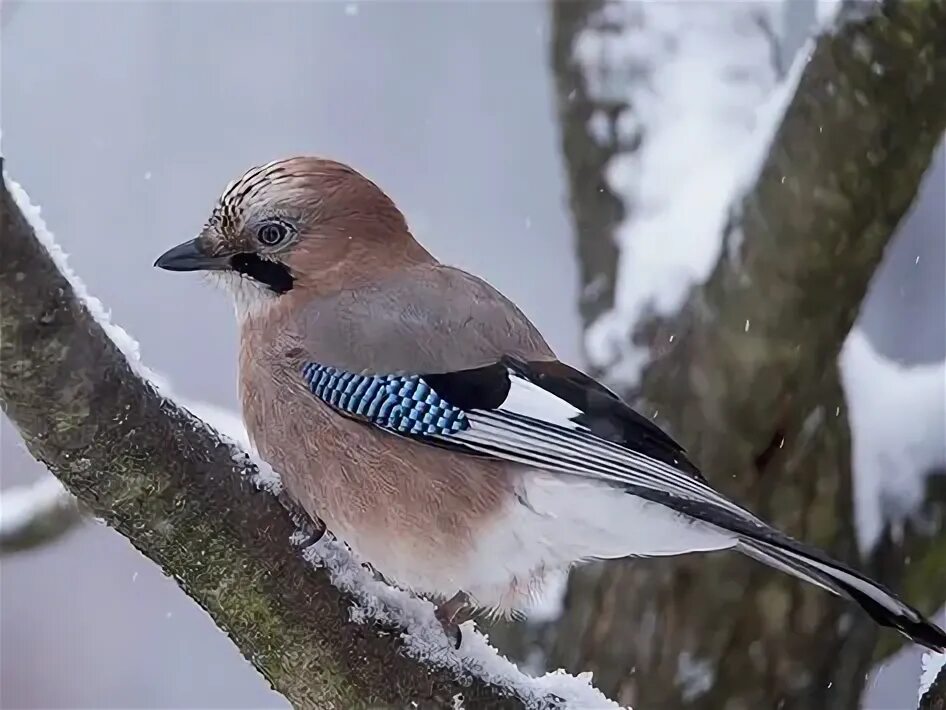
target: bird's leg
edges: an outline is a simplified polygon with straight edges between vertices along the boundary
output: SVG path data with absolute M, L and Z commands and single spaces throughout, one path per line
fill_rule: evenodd
M 441 624 L 448 639 L 452 639 L 456 648 L 460 647 L 462 640 L 462 636 L 457 619 L 460 614 L 469 604 L 469 597 L 465 592 L 459 591 L 454 596 L 437 606 L 435 610 L 435 616 Z

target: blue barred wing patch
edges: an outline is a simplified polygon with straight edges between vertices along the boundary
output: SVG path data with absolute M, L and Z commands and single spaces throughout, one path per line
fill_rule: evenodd
M 470 424 L 464 411 L 443 399 L 419 376 L 360 375 L 315 363 L 308 363 L 303 367 L 302 375 L 311 392 L 324 402 L 341 411 L 367 419 L 375 424 L 404 434 L 435 435 L 447 435 L 468 429 Z

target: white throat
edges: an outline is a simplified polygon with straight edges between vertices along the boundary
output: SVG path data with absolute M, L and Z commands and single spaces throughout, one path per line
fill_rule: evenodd
M 211 272 L 207 274 L 212 282 L 229 293 L 233 300 L 236 315 L 239 322 L 243 322 L 246 318 L 259 315 L 275 302 L 278 296 L 266 286 L 251 278 L 242 276 L 238 273 L 225 271 L 226 272 Z

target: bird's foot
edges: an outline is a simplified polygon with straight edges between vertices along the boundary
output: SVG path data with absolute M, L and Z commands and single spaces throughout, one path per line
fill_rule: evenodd
M 459 649 L 462 642 L 462 634 L 459 627 L 461 612 L 465 610 L 469 604 L 469 597 L 463 592 L 457 592 L 453 597 L 437 606 L 435 610 L 435 615 L 442 627 L 448 639 L 452 641 L 456 649 Z
M 313 519 L 305 509 L 297 502 L 286 494 L 280 494 L 279 499 L 282 504 L 290 513 L 301 534 L 293 540 L 297 547 L 306 548 L 321 540 L 327 530 L 324 524 L 319 518 Z
M 325 529 L 324 524 L 318 524 L 306 521 L 300 525 L 300 530 L 303 535 L 300 539 L 298 546 L 303 548 L 310 547 L 321 540 L 325 533 Z

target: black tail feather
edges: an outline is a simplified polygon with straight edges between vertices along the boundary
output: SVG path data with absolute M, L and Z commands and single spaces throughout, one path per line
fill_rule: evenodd
M 781 550 L 771 543 L 747 540 L 740 543 L 739 549 L 753 558 L 854 601 L 880 625 L 896 629 L 916 643 L 937 652 L 946 652 L 946 631 L 924 617 L 920 612 L 898 598 L 892 591 L 852 569 L 819 553 L 813 561 L 806 561 L 802 552 Z
M 684 499 L 659 491 L 629 488 L 629 492 L 667 506 L 687 516 L 710 524 L 736 535 L 739 540 L 738 549 L 745 554 L 770 566 L 816 585 L 855 602 L 879 624 L 896 629 L 916 643 L 937 652 L 946 652 L 946 632 L 915 609 L 901 600 L 889 589 L 817 549 L 801 543 L 756 519 L 747 510 L 746 517 L 740 517 L 737 513 L 706 502 Z

